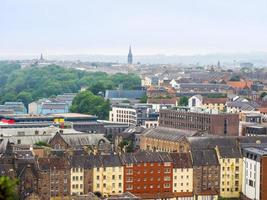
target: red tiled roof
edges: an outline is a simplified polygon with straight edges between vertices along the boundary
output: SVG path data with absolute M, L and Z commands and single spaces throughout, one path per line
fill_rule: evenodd
M 243 81 L 228 81 L 227 84 L 228 85 L 232 87 L 237 88 L 243 89 L 247 87 L 250 88 L 251 88 L 251 86 L 253 83 L 253 81 L 245 81 L 241 80 Z
M 225 104 L 226 103 L 228 99 L 226 98 L 204 98 L 203 100 L 203 104 L 217 104 L 215 103 L 220 104 Z
M 149 98 L 148 101 L 148 103 L 161 104 L 176 104 L 177 98 L 173 98 L 167 99 L 166 98 L 158 99 Z

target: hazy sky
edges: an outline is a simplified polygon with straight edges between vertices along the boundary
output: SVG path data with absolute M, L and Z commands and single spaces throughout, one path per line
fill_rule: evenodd
M 38 54 L 42 53 L 47 54 L 123 54 L 127 53 L 129 45 L 132 45 L 134 54 L 200 54 L 222 52 L 236 52 L 267 51 L 267 0 L 0 0 L 0 55 L 13 55 Z

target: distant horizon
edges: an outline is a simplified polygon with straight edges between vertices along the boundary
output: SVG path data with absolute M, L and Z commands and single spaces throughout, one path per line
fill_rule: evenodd
M 204 0 L 200 1 L 190 0 L 185 1 L 179 0 L 136 0 L 132 2 L 123 0 L 110 1 L 106 0 L 78 0 L 74 1 L 54 0 L 2 0 L 0 10 L 0 55 L 21 55 L 25 54 L 36 55 L 40 54 L 49 55 L 97 54 L 106 55 L 127 55 L 129 46 L 132 45 L 134 55 L 152 55 L 156 54 L 175 55 L 202 55 L 217 52 L 225 53 L 246 52 L 267 52 L 267 0 L 234 0 L 230 1 L 220 0 Z
M 216 53 L 205 54 L 181 55 L 169 54 L 171 55 L 163 54 L 136 55 L 133 48 L 133 57 L 134 63 L 140 62 L 142 64 L 194 64 L 199 63 L 200 65 L 215 64 L 219 61 L 223 64 L 228 65 L 232 65 L 245 62 L 250 62 L 258 66 L 267 66 L 267 52 L 254 52 Z M 97 62 L 114 63 L 123 64 L 127 63 L 127 52 L 124 54 L 117 55 L 113 54 L 48 54 L 42 53 L 44 59 L 50 61 L 68 61 L 73 62 L 77 61 L 86 62 Z M 35 60 L 40 58 L 41 54 L 16 55 L 0 55 L 0 60 Z

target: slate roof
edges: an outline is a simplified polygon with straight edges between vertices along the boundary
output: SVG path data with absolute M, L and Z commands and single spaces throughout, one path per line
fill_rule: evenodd
M 122 164 L 119 155 L 111 154 L 107 155 L 91 155 L 84 157 L 78 158 L 80 159 L 84 159 L 84 164 L 85 168 L 90 168 L 88 169 L 95 167 L 115 167 L 122 166 Z
M 50 103 L 45 103 L 42 105 L 42 109 L 66 109 L 67 105 L 68 107 L 67 103 L 62 103 L 56 102 L 58 103 L 52 102 L 48 102 Z
M 153 138 L 163 140 L 174 141 L 178 141 L 185 136 L 193 136 L 197 134 L 197 131 L 193 131 L 187 130 L 178 129 L 163 127 L 157 126 L 159 127 L 154 128 L 150 128 L 145 130 L 142 134 L 143 137 Z
M 239 109 L 248 111 L 252 111 L 257 109 L 261 106 L 258 103 L 254 102 L 246 102 L 234 101 L 232 102 L 228 102 L 226 103 L 227 107 L 237 107 Z
M 239 158 L 243 157 L 241 155 L 241 153 L 238 147 L 218 147 L 219 153 L 221 158 Z
M 71 146 L 75 147 L 89 145 L 97 145 L 100 140 L 102 140 L 106 142 L 109 142 L 104 136 L 103 134 L 90 134 L 87 133 L 83 134 L 60 134 L 61 136 L 64 140 L 67 143 Z
M 191 150 L 208 149 L 214 149 L 216 146 L 221 147 L 233 148 L 236 147 L 236 138 L 234 137 L 213 137 L 210 136 L 206 137 L 188 137 L 187 140 L 189 142 Z
M 173 167 L 176 168 L 192 168 L 192 162 L 191 157 L 189 153 L 172 153 L 170 154 L 173 161 Z
M 107 99 L 120 98 L 135 99 L 139 99 L 143 97 L 145 94 L 146 96 L 146 91 L 144 90 L 106 90 L 105 94 L 105 98 Z
M 193 166 L 211 166 L 213 165 L 218 166 L 219 164 L 215 150 L 196 150 L 192 151 L 191 152 L 193 162 Z
M 126 153 L 121 155 L 121 159 L 123 164 L 129 164 L 146 163 L 159 163 L 168 162 L 172 162 L 172 159 L 169 153 L 163 152 L 154 152 L 140 151 L 142 152 L 130 153 Z

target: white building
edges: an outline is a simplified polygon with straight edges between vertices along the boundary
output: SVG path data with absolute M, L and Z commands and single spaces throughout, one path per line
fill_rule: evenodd
M 249 147 L 243 149 L 243 180 L 242 193 L 248 198 L 255 200 L 262 200 L 267 198 L 267 190 L 266 192 L 267 185 L 266 181 L 264 181 L 267 177 L 266 169 L 267 153 L 267 148 L 261 148 Z
M 202 107 L 202 103 L 203 99 L 201 95 L 195 95 L 191 97 L 188 99 L 188 107 L 191 108 L 196 107 L 200 107 L 198 108 Z
M 111 111 L 109 113 L 109 120 L 113 122 L 117 122 L 124 123 L 131 125 L 131 124 L 135 125 L 137 122 L 137 116 L 136 109 L 130 106 L 113 106 Z

